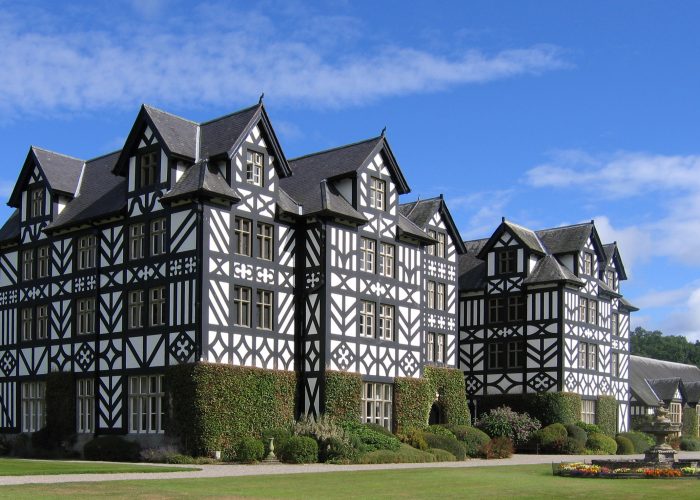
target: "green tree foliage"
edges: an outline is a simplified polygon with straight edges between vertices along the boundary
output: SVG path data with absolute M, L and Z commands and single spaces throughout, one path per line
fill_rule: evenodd
M 696 341 L 694 344 L 689 342 L 686 337 L 678 335 L 665 335 L 659 330 L 651 331 L 646 330 L 641 327 L 637 327 L 630 335 L 630 346 L 631 354 L 663 360 L 695 365 L 700 367 L 700 341 Z

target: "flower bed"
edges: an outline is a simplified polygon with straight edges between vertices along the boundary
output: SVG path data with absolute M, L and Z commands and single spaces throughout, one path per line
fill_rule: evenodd
M 553 463 L 553 471 L 554 475 L 573 477 L 621 478 L 647 478 L 651 479 L 668 478 L 693 478 L 700 479 L 700 468 L 690 467 L 684 467 L 677 469 L 666 469 L 643 467 L 632 468 L 626 467 L 611 468 L 599 465 L 589 464 L 581 462 L 573 462 L 571 463 L 561 463 L 557 466 Z

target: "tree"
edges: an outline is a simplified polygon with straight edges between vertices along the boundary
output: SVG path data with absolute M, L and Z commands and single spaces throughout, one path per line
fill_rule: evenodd
M 660 330 L 648 331 L 641 327 L 637 327 L 630 335 L 630 350 L 633 355 L 643 356 L 663 360 L 689 364 L 694 364 L 700 367 L 700 342 L 690 343 L 686 337 L 678 335 L 664 335 Z

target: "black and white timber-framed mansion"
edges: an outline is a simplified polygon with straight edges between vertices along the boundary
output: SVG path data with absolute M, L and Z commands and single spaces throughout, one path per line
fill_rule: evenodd
M 611 390 L 621 402 L 621 429 L 628 425 L 627 337 L 630 306 L 620 297 L 618 285 L 625 276 L 617 248 L 601 245 L 591 224 L 581 245 L 561 253 L 552 247 L 554 240 L 504 223 L 489 241 L 463 243 L 442 196 L 401 205 L 399 197 L 411 191 L 383 133 L 371 139 L 287 161 L 262 103 L 206 123 L 196 123 L 145 105 L 141 108 L 122 150 L 85 161 L 32 146 L 8 203 L 15 211 L 0 230 L 0 433 L 36 432 L 45 424 L 45 378 L 52 370 L 75 373 L 77 433 L 159 434 L 163 432 L 164 393 L 163 372 L 168 365 L 200 361 L 298 372 L 298 413 L 316 416 L 323 412 L 325 370 L 357 372 L 363 377 L 362 419 L 391 425 L 394 377 L 420 377 L 427 365 L 463 368 L 469 396 L 507 391 L 573 390 L 587 397 Z M 491 327 L 487 295 L 519 296 L 517 319 L 503 301 L 497 313 L 499 328 Z M 522 340 L 517 355 L 505 343 L 497 365 L 487 365 L 488 343 L 503 342 L 512 334 Z M 595 326 L 577 316 L 583 296 L 598 304 Z M 593 368 L 579 366 L 580 345 L 598 346 Z M 516 252 L 504 261 L 502 247 Z M 519 356 L 519 366 L 510 368 L 511 356 Z M 610 375 L 613 352 L 617 373 Z

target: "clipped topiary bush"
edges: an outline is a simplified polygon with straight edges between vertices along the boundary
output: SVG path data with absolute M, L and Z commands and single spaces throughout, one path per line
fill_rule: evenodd
M 424 378 L 406 378 L 398 377 L 394 379 L 394 417 L 395 429 L 397 433 L 402 433 L 405 429 L 416 428 L 421 429 L 427 426 L 430 410 L 434 399 L 435 393 L 431 386 L 430 381 Z
M 398 451 L 382 450 L 378 450 L 364 454 L 358 458 L 357 463 L 366 464 L 397 463 L 430 463 L 436 461 L 436 456 L 431 453 L 413 448 L 406 444 L 402 444 Z
M 601 433 L 594 433 L 596 432 L 590 434 L 586 444 L 586 448 L 597 454 L 607 454 L 614 455 L 617 451 L 617 444 L 614 439 Z
M 389 433 L 377 430 L 375 427 L 357 422 L 346 422 L 342 424 L 345 431 L 353 437 L 357 438 L 363 445 L 363 451 L 372 451 L 380 449 L 395 451 L 399 449 L 401 443 L 398 438 Z
M 602 433 L 610 437 L 614 437 L 618 431 L 617 426 L 618 404 L 617 400 L 612 396 L 602 395 L 598 397 L 596 409 L 596 422 Z
M 596 425 L 594 424 L 590 424 L 580 421 L 579 421 L 574 424 L 582 429 L 589 435 L 592 433 L 602 433 L 601 429 Z
M 565 426 L 567 433 L 568 437 L 577 441 L 581 443 L 581 446 L 585 448 L 585 444 L 588 438 L 588 435 L 586 431 L 580 427 L 574 424 L 568 424 Z
M 506 437 L 495 437 L 485 444 L 482 450 L 482 456 L 487 459 L 509 458 L 513 455 L 514 449 L 512 441 Z
M 684 451 L 700 451 L 700 440 L 690 437 L 682 437 L 680 441 L 680 449 Z
M 507 407 L 500 407 L 491 410 L 487 413 L 482 415 L 477 422 L 477 427 L 493 437 L 508 437 L 515 446 L 519 446 L 528 442 L 532 436 L 540 427 L 539 421 L 530 417 L 527 413 L 517 413 Z
M 136 442 L 129 441 L 120 436 L 112 435 L 108 435 L 95 438 L 85 444 L 83 450 L 84 458 L 88 460 L 111 461 L 139 461 L 140 457 L 141 446 Z
M 235 456 L 236 461 L 244 463 L 252 463 L 257 462 L 263 459 L 265 450 L 264 444 L 261 441 L 254 438 L 244 437 L 239 442 L 235 448 L 236 453 Z
M 316 463 L 318 460 L 318 444 L 313 438 L 305 436 L 291 436 L 280 451 L 279 457 L 283 462 L 300 464 L 307 463 Z
M 621 435 L 617 435 L 615 439 L 617 446 L 617 454 L 622 455 L 630 455 L 635 453 L 635 448 L 633 443 L 626 437 Z
M 413 428 L 405 429 L 404 433 L 397 434 L 397 436 L 401 442 L 419 450 L 424 451 L 428 450 L 428 445 L 421 430 Z
M 427 452 L 434 455 L 437 462 L 453 462 L 458 460 L 453 454 L 448 451 L 442 449 L 434 448 L 428 448 Z
M 538 446 L 541 451 L 546 452 L 560 452 L 564 442 L 567 439 L 568 435 L 566 428 L 563 424 L 555 423 L 547 426 L 534 433 L 533 438 L 534 443 Z
M 424 377 L 430 381 L 431 387 L 433 394 L 438 394 L 438 403 L 442 408 L 444 412 L 447 424 L 460 425 L 469 425 L 471 421 L 471 417 L 466 398 L 466 391 L 464 379 L 464 373 L 458 369 L 427 366 L 424 371 Z M 428 409 L 429 413 L 432 402 Z
M 642 432 L 636 431 L 627 432 L 621 433 L 618 435 L 625 437 L 631 441 L 637 454 L 645 453 L 649 448 L 654 446 L 655 442 L 654 438 L 650 435 Z
M 328 417 L 340 422 L 349 421 L 359 421 L 361 417 L 362 380 L 360 375 L 356 373 L 333 371 L 326 371 L 325 376 L 325 397 L 324 414 Z
M 464 444 L 457 440 L 454 436 L 450 437 L 443 435 L 438 435 L 426 432 L 424 434 L 424 438 L 430 448 L 436 448 L 448 451 L 460 461 L 466 459 L 466 449 Z
M 455 437 L 455 434 L 451 430 L 446 427 L 442 425 L 430 425 L 425 431 L 433 434 L 440 435 L 448 437 Z
M 502 406 L 506 406 L 520 413 L 524 412 L 539 420 L 545 426 L 553 423 L 572 424 L 581 419 L 581 398 L 578 394 L 567 392 L 548 392 L 546 393 L 516 394 L 491 395 L 478 398 L 478 406 L 483 413 Z
M 567 437 L 561 444 L 559 451 L 559 453 L 563 454 L 572 455 L 579 455 L 585 453 L 585 443 L 571 437 Z
M 682 428 L 681 432 L 683 436 L 693 438 L 699 438 L 698 431 L 698 415 L 695 407 L 686 406 L 682 411 Z
M 477 428 L 469 426 L 451 426 L 450 430 L 454 433 L 455 437 L 465 445 L 465 451 L 467 456 L 473 458 L 479 457 L 483 446 L 490 440 L 490 437 L 483 431 Z

